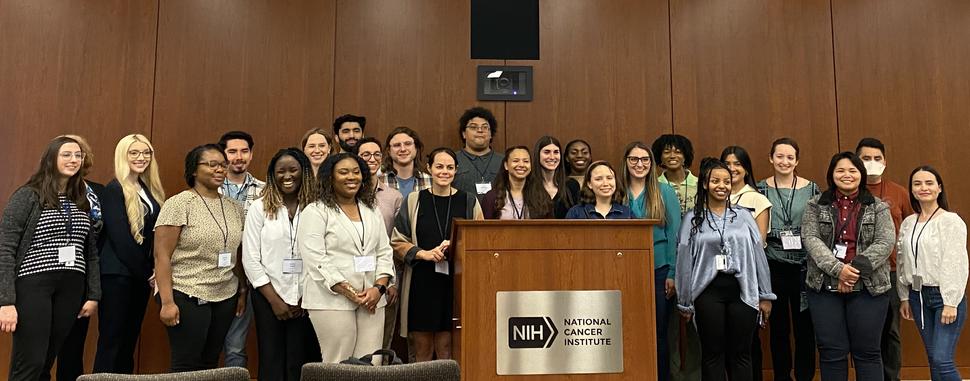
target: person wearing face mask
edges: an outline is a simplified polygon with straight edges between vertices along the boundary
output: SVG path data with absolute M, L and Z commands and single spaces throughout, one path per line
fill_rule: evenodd
M 677 298 L 679 311 L 687 319 L 693 318 L 701 341 L 702 359 L 702 380 L 722 380 L 743 381 L 752 379 L 751 339 L 760 323 L 770 318 L 772 300 L 777 298 L 772 292 L 768 266 L 764 253 L 758 226 L 750 213 L 733 205 L 729 199 L 733 183 L 731 171 L 725 163 L 712 158 L 705 158 L 701 163 L 698 193 L 694 210 L 688 212 L 681 227 L 677 258 Z
M 333 133 L 338 143 L 336 149 L 340 152 L 356 153 L 357 147 L 359 142 L 364 136 L 364 130 L 366 126 L 366 117 L 349 114 L 345 114 L 334 120 L 333 127 Z
M 694 207 L 697 190 L 697 177 L 690 172 L 689 168 L 692 164 L 694 156 L 692 144 L 690 140 L 684 136 L 675 134 L 666 134 L 658 137 L 651 145 L 653 157 L 659 158 L 658 165 L 661 170 L 658 174 L 658 182 L 673 187 L 678 198 L 681 217 Z M 668 330 L 671 376 L 673 381 L 697 381 L 700 377 L 700 367 L 701 355 L 700 342 L 694 325 L 688 324 L 675 309 L 671 309 L 669 320 Z
M 315 177 L 319 167 L 336 149 L 336 145 L 332 143 L 333 141 L 324 128 L 312 128 L 305 133 L 301 140 L 300 146 L 309 159 L 311 164 L 310 174 Z M 315 190 L 315 184 L 306 184 L 312 186 Z
M 515 146 L 506 150 L 504 157 L 503 166 L 496 178 L 494 186 L 485 196 L 482 205 L 485 218 L 490 219 L 513 219 L 517 220 L 526 219 L 542 219 L 552 217 L 553 203 L 540 183 L 535 178 L 530 176 L 532 170 L 532 160 L 528 148 L 524 146 Z
M 879 343 L 889 301 L 887 292 L 891 290 L 889 275 L 889 255 L 895 241 L 895 232 L 888 205 L 874 197 L 862 184 L 866 171 L 863 163 L 853 152 L 843 152 L 832 156 L 826 175 L 828 189 L 808 203 L 802 219 L 802 243 L 808 253 L 806 283 L 808 289 L 808 302 L 818 345 L 821 376 L 823 380 L 848 380 L 848 355 L 852 356 L 856 372 L 856 380 L 865 381 L 883 380 L 883 371 Z
M 772 365 L 775 380 L 783 381 L 792 380 L 792 369 L 794 365 L 794 379 L 798 381 L 811 381 L 815 375 L 816 362 L 814 333 L 807 303 L 804 284 L 806 273 L 806 252 L 802 246 L 801 235 L 802 216 L 809 200 L 820 193 L 818 187 L 814 182 L 797 175 L 796 170 L 799 160 L 799 150 L 797 142 L 789 138 L 780 138 L 773 142 L 768 159 L 774 170 L 773 175 L 759 182 L 756 187 L 774 206 L 770 213 L 770 229 L 765 250 L 771 274 L 772 289 L 777 296 L 770 319 L 770 342 Z M 791 347 L 792 334 L 794 338 L 794 354 Z
M 503 156 L 491 149 L 491 143 L 494 136 L 497 132 L 498 123 L 491 111 L 481 107 L 475 107 L 465 111 L 459 120 L 458 131 L 464 147 L 455 151 L 458 171 L 454 178 L 454 187 L 467 193 L 478 196 L 480 203 L 484 196 L 491 188 L 492 183 L 502 166 Z
M 98 253 L 87 188 L 82 178 L 82 168 L 86 155 L 78 141 L 61 135 L 50 142 L 40 160 L 40 166 L 30 179 L 11 196 L 0 220 L 0 331 L 14 333 L 8 380 L 38 380 L 49 371 L 57 354 L 79 316 L 94 314 L 101 296 Z
M 377 180 L 372 183 L 375 190 L 375 204 L 382 217 L 389 238 L 393 228 L 394 219 L 403 202 L 403 197 L 401 193 L 389 187 L 386 183 L 380 180 L 383 174 L 381 170 L 382 155 L 382 149 L 379 142 L 374 138 L 368 137 L 361 140 L 358 145 L 358 155 L 367 165 L 369 170 L 377 176 Z M 389 349 L 393 336 L 393 329 L 397 320 L 398 306 L 396 302 L 398 297 L 397 275 L 386 289 L 387 304 L 385 308 L 385 317 L 383 347 Z M 403 264 L 395 258 L 394 263 L 395 268 L 398 272 Z
M 145 135 L 134 134 L 123 137 L 116 146 L 114 161 L 114 178 L 107 184 L 102 198 L 105 242 L 101 251 L 101 271 L 103 295 L 99 310 L 98 323 L 99 334 L 93 372 L 130 374 L 134 372 L 134 355 L 144 316 L 152 289 L 154 269 L 152 249 L 154 242 L 154 225 L 165 199 L 165 195 L 159 175 L 158 165 L 154 160 L 154 149 Z
M 383 183 L 391 189 L 397 190 L 405 199 L 411 192 L 428 189 L 431 185 L 431 177 L 425 170 L 421 157 L 424 146 L 416 131 L 408 127 L 396 127 L 389 133 L 385 142 L 385 151 L 382 170 L 379 176 L 379 182 Z
M 170 350 L 171 372 L 179 372 L 212 369 L 218 366 L 220 354 L 233 319 L 244 311 L 248 292 L 242 266 L 237 258 L 243 233 L 244 213 L 240 204 L 218 191 L 225 181 L 228 160 L 221 146 L 214 144 L 205 144 L 192 149 L 185 157 L 184 178 L 189 189 L 170 197 L 161 208 L 155 226 L 154 255 L 160 319 L 167 328 Z
M 434 149 L 428 156 L 428 170 L 433 179 L 432 188 L 410 194 L 396 217 L 391 239 L 395 256 L 405 263 L 401 292 L 401 324 L 400 335 L 412 342 L 417 362 L 451 358 L 452 327 L 454 292 L 452 275 L 454 270 L 449 259 L 449 241 L 453 227 L 453 220 L 457 218 L 483 220 L 482 208 L 474 194 L 453 187 L 458 159 L 453 151 L 444 147 Z
M 318 199 L 306 207 L 300 215 L 301 223 L 297 230 L 297 241 L 304 261 L 303 308 L 308 311 L 320 345 L 322 360 L 327 363 L 336 363 L 351 357 L 360 357 L 380 349 L 382 345 L 387 286 L 394 275 L 391 248 L 380 213 L 375 206 L 374 178 L 365 162 L 355 155 L 345 152 L 334 155 L 324 163 L 317 178 L 319 193 Z
M 953 359 L 962 328 L 966 321 L 967 305 L 965 294 L 968 279 L 967 226 L 959 215 L 948 210 L 947 197 L 942 178 L 937 170 L 929 166 L 921 166 L 914 169 L 910 176 L 911 195 L 910 202 L 916 213 L 907 217 L 902 224 L 898 242 L 898 295 L 901 300 L 900 312 L 903 318 L 916 321 L 928 357 L 932 381 L 958 381 L 962 379 Z
M 657 331 L 658 380 L 664 381 L 670 379 L 667 327 L 672 305 L 671 298 L 675 295 L 674 278 L 676 259 L 676 240 L 681 224 L 679 204 L 675 191 L 668 185 L 659 183 L 649 148 L 643 142 L 633 142 L 626 147 L 623 158 L 625 165 L 622 172 L 627 188 L 625 202 L 635 218 L 648 218 L 660 220 L 653 228 L 656 315 Z
M 886 149 L 882 142 L 877 139 L 869 137 L 859 140 L 855 153 L 864 163 L 867 171 L 866 186 L 871 194 L 886 203 L 889 207 L 897 236 L 898 236 L 902 219 L 914 213 L 909 201 L 908 193 L 905 188 L 883 176 L 887 164 Z M 899 310 L 901 302 L 895 293 L 890 293 L 890 302 L 881 340 L 881 349 L 884 372 L 884 380 L 889 381 L 898 381 L 901 364 L 901 344 L 899 330 Z M 894 247 L 890 255 L 890 279 L 894 288 L 897 280 L 896 269 L 896 248 Z
M 621 180 L 618 180 L 614 168 L 606 161 L 597 161 L 590 164 L 585 174 L 583 181 L 584 185 L 580 195 L 580 203 L 570 208 L 565 217 L 567 219 L 632 219 L 633 215 L 629 207 L 623 204 L 624 191 Z
M 299 380 L 303 363 L 320 361 L 320 352 L 310 320 L 300 304 L 302 296 L 300 287 L 303 280 L 303 261 L 296 243 L 296 233 L 299 227 L 301 210 L 314 201 L 315 196 L 307 185 L 315 179 L 310 174 L 310 162 L 306 155 L 296 148 L 286 148 L 277 152 L 270 161 L 267 171 L 267 184 L 263 196 L 252 203 L 247 213 L 243 239 L 241 263 L 255 291 L 252 298 L 259 354 L 259 380 Z

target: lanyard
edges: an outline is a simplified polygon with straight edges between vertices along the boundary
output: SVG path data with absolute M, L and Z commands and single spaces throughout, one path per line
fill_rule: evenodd
M 495 156 L 493 152 L 489 152 L 489 154 L 487 154 L 489 157 L 485 165 L 484 171 L 481 169 L 474 163 L 481 160 L 481 156 L 475 157 L 469 154 L 465 150 L 461 150 L 462 154 L 472 163 L 472 165 L 479 174 L 483 182 L 486 181 L 486 175 L 491 162 L 494 157 Z
M 524 196 L 523 199 L 523 208 L 521 209 L 518 208 L 513 197 L 512 198 L 511 193 L 508 198 L 509 203 L 511 206 L 513 210 L 513 216 L 514 218 L 519 220 L 523 219 L 524 211 L 525 207 L 524 200 Z
M 793 203 L 795 196 L 795 188 L 797 184 L 797 176 L 793 176 L 793 181 L 792 181 L 790 197 L 786 202 L 778 189 L 779 184 L 776 176 L 773 176 L 775 185 L 774 189 L 777 197 L 782 201 L 782 216 L 785 229 L 786 228 L 790 228 L 793 221 L 792 212 Z
M 218 223 L 218 221 L 205 200 L 205 199 L 197 190 L 193 189 L 194 192 L 199 196 L 205 207 L 216 224 L 220 231 L 223 236 L 224 244 L 224 250 L 228 252 L 228 236 L 229 234 L 228 229 L 228 225 L 225 213 L 224 203 L 222 197 L 220 197 L 220 206 L 222 211 L 223 223 L 226 226 L 225 231 Z
M 73 220 L 71 210 L 68 205 L 67 199 L 61 201 L 61 211 L 66 220 L 66 241 L 65 246 L 71 245 L 71 241 L 73 236 Z
M 451 210 L 452 194 L 450 188 L 449 191 L 447 209 L 445 222 L 443 227 L 437 211 L 436 202 L 436 196 L 433 191 L 429 189 L 429 193 L 431 193 L 432 199 L 433 209 L 435 217 L 437 227 L 442 240 L 446 240 L 450 238 L 444 234 L 449 231 L 449 225 L 451 218 Z
M 853 205 L 851 209 L 849 209 L 847 216 L 846 214 L 845 222 L 840 225 L 836 225 L 835 233 L 837 236 L 840 243 L 845 243 L 844 236 L 844 231 L 852 220 L 850 217 L 857 214 L 861 208 L 861 203 L 857 200 L 852 201 Z M 836 205 L 837 212 L 835 216 L 837 221 L 841 213 L 841 209 Z M 855 218 L 858 219 L 858 216 Z
M 919 242 L 923 233 L 930 222 L 939 210 L 940 208 L 938 205 L 937 207 L 927 220 L 925 222 L 923 226 L 920 230 L 918 234 L 911 234 L 911 247 L 913 251 L 914 255 L 914 267 L 918 267 L 918 258 Z M 914 229 L 913 233 L 915 233 L 915 223 L 914 225 Z
M 710 227 L 718 233 L 720 242 L 720 249 L 722 254 L 725 253 L 725 243 L 724 236 L 726 228 L 728 208 L 725 208 L 721 220 L 722 218 L 720 229 L 711 217 L 714 213 L 713 211 L 709 211 L 707 218 Z
M 298 207 L 294 215 L 293 219 L 289 219 L 288 212 L 286 212 L 288 221 L 289 231 L 290 255 L 291 259 L 295 258 L 295 232 L 298 231 L 299 221 L 299 215 L 300 211 Z M 295 226 L 293 225 L 295 220 Z

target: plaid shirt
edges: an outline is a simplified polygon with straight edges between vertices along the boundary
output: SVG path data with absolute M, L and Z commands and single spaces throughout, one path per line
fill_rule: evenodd
M 433 183 L 430 174 L 419 171 L 414 171 L 415 184 L 414 191 L 419 191 L 429 189 Z M 386 185 L 387 188 L 394 189 L 400 191 L 397 175 L 391 170 L 388 171 L 382 171 L 378 175 L 378 181 Z
M 243 217 L 245 220 L 245 214 L 252 202 L 261 197 L 262 191 L 265 186 L 265 182 L 259 180 L 247 172 L 243 184 L 239 185 L 231 182 L 227 176 L 224 181 L 223 185 L 219 189 L 219 193 L 237 201 L 243 206 Z

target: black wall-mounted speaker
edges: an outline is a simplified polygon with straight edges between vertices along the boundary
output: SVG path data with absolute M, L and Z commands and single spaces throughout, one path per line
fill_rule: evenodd
M 532 60 L 539 60 L 539 5 L 538 0 L 471 0 L 471 59 Z

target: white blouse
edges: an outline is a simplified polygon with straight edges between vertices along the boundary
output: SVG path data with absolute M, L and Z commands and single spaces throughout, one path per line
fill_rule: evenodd
M 909 215 L 902 223 L 897 244 L 897 271 L 898 279 L 897 290 L 901 301 L 908 301 L 914 273 L 922 277 L 924 286 L 938 286 L 945 306 L 957 306 L 963 298 L 966 289 L 968 276 L 967 228 L 964 221 L 955 213 L 944 211 L 936 215 L 927 223 L 917 223 L 918 214 Z M 918 258 L 914 258 L 914 245 L 918 250 Z M 914 240 L 914 234 L 919 241 Z
M 270 283 L 285 303 L 298 306 L 301 296 L 300 288 L 303 277 L 303 273 L 283 274 L 283 260 L 288 259 L 300 259 L 299 248 L 296 242 L 296 236 L 299 225 L 300 215 L 298 210 L 291 223 L 288 216 L 288 210 L 285 205 L 281 205 L 276 214 L 275 219 L 269 219 L 264 212 L 263 199 L 261 198 L 251 203 L 246 214 L 246 220 L 243 234 L 242 257 L 242 263 L 247 277 L 255 289 Z

